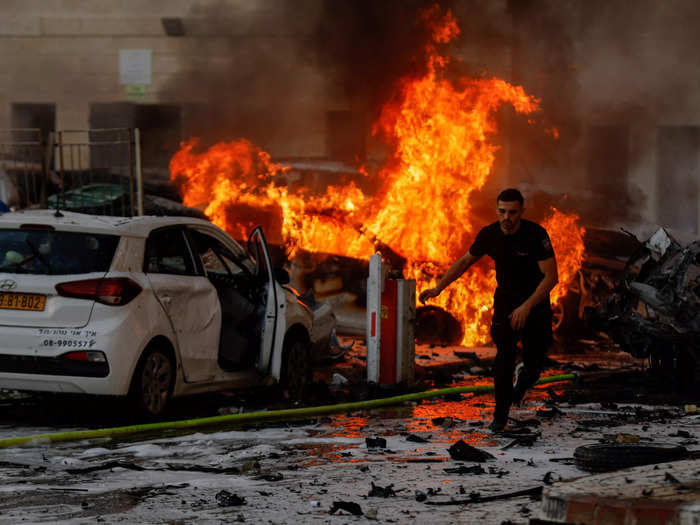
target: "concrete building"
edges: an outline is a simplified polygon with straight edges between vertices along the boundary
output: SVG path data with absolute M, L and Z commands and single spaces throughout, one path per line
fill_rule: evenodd
M 146 174 L 164 171 L 180 140 L 196 135 L 211 141 L 247 138 L 278 158 L 345 160 L 381 157 L 383 151 L 370 136 L 371 113 L 366 98 L 339 88 L 337 70 L 344 65 L 323 60 L 323 42 L 315 41 L 319 25 L 334 3 L 315 0 L 4 0 L 0 5 L 0 127 L 38 127 L 44 129 L 139 127 L 142 131 Z M 631 9 L 628 2 L 530 0 L 454 1 L 453 8 L 463 30 L 455 52 L 472 75 L 498 76 L 520 85 L 542 100 L 543 120 L 558 131 L 559 139 L 549 141 L 516 119 L 503 118 L 505 139 L 493 180 L 529 184 L 584 200 L 588 221 L 658 223 L 693 234 L 700 232 L 700 65 L 693 53 L 700 47 L 700 7 L 692 0 L 663 3 L 644 0 Z M 360 30 L 355 39 L 358 47 L 366 36 Z

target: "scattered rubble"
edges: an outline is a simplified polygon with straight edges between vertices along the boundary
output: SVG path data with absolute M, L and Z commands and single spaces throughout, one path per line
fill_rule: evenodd
M 362 516 L 363 512 L 359 504 L 354 502 L 344 501 L 334 501 L 331 508 L 329 512 L 330 514 L 334 514 L 340 510 L 344 511 L 350 514 L 357 516 Z
M 610 297 L 597 308 L 586 307 L 586 317 L 593 329 L 607 333 L 624 350 L 639 358 L 648 358 L 653 368 L 673 375 L 681 386 L 688 387 L 700 381 L 700 240 L 683 247 L 661 227 L 628 260 L 621 278 Z
M 374 484 L 374 482 L 371 482 L 371 489 L 368 494 L 368 497 L 379 497 L 383 498 L 394 497 L 397 495 L 393 489 L 393 483 L 385 487 L 382 487 Z
M 424 438 L 415 434 L 408 434 L 410 435 L 406 436 L 406 441 L 418 443 L 429 443 L 430 441 L 430 435 L 428 438 Z
M 246 499 L 230 492 L 225 490 L 222 490 L 215 495 L 215 498 L 220 506 L 225 507 L 246 505 Z
M 377 437 L 371 438 L 367 437 L 369 438 L 365 438 L 365 442 L 368 449 L 375 449 L 379 448 L 384 449 L 387 445 L 386 439 L 381 437 Z
M 462 465 L 458 466 L 460 467 L 452 468 L 445 468 L 444 470 L 446 473 L 462 475 L 467 474 L 474 474 L 478 475 L 485 474 L 486 470 L 480 465 L 476 465 L 469 467 Z
M 537 486 L 529 489 L 489 496 L 481 496 L 481 494 L 477 492 L 470 493 L 469 498 L 468 499 L 456 500 L 452 499 L 448 501 L 425 501 L 426 504 L 431 505 L 465 505 L 482 503 L 500 500 L 504 500 L 526 496 L 537 499 L 541 496 L 543 488 L 542 486 Z
M 459 440 L 447 449 L 452 460 L 463 461 L 484 462 L 489 460 L 496 459 L 493 455 L 485 451 L 479 449 L 468 444 L 463 440 Z

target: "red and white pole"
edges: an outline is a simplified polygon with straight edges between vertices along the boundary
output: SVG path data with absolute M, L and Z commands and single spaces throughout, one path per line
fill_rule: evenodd
M 378 253 L 370 258 L 369 276 L 367 286 L 367 381 L 389 386 L 400 382 L 413 383 L 414 377 L 415 344 L 414 339 L 416 280 L 390 279 L 386 277 L 386 267 Z

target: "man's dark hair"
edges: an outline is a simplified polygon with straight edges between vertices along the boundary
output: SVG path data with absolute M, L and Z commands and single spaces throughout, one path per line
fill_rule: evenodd
M 514 188 L 509 188 L 504 190 L 499 194 L 497 198 L 497 202 L 499 201 L 508 202 L 512 202 L 516 201 L 520 203 L 521 207 L 524 205 L 524 199 L 520 191 Z

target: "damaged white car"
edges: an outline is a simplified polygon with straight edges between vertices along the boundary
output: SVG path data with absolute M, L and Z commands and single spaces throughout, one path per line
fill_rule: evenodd
M 271 382 L 274 377 L 294 396 L 300 395 L 309 377 L 313 312 L 284 286 L 289 276 L 284 270 L 272 268 L 262 229 L 253 230 L 246 251 L 222 230 L 207 221 L 184 217 L 108 217 L 39 210 L 0 215 L 0 377 L 0 389 L 121 396 L 129 396 L 146 416 L 162 415 L 171 397 Z

